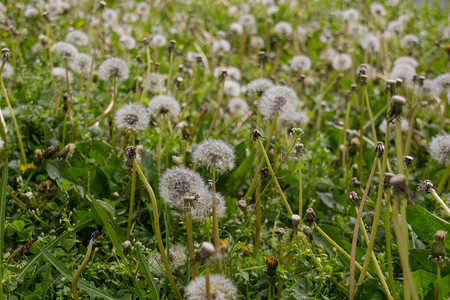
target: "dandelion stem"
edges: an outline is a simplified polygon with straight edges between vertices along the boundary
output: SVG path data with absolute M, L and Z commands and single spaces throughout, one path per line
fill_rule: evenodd
M 292 216 L 293 213 L 288 202 L 280 185 L 277 179 L 270 163 L 270 161 L 267 155 L 267 153 L 262 143 L 261 138 L 258 138 L 257 141 L 261 151 L 263 152 L 263 155 L 270 173 L 273 178 L 274 181 L 277 189 L 282 200 L 290 216 Z
M 188 243 L 189 255 L 190 261 L 193 261 L 195 255 L 194 251 L 194 247 L 192 229 L 192 217 L 186 212 L 185 212 L 186 232 L 187 230 Z M 192 278 L 195 278 L 198 274 L 198 266 L 196 262 L 194 262 L 191 266 L 191 270 Z
M 22 164 L 26 164 L 27 163 L 24 148 L 22 142 L 22 138 L 18 124 L 12 107 L 5 87 L 2 74 L 3 68 L 6 62 L 7 61 L 3 61 L 0 71 L 0 82 L 5 99 L 7 105 L 11 116 L 16 133 L 19 147 L 21 155 Z
M 386 242 L 386 252 L 388 267 L 390 289 L 392 292 L 394 300 L 398 299 L 395 283 L 395 279 L 393 273 L 392 255 L 391 248 L 391 233 L 390 212 L 391 208 L 390 201 L 390 194 L 391 192 L 389 187 L 386 192 L 386 197 L 385 202 L 386 200 L 385 215 L 385 220 Z
M 299 156 L 298 161 L 298 168 L 299 182 L 298 180 L 299 188 L 299 215 L 302 219 L 303 205 L 303 197 L 302 178 L 302 158 L 303 157 Z
M 438 300 L 439 298 L 440 287 L 441 275 L 440 265 L 438 262 L 437 267 L 437 275 L 436 286 L 434 300 Z
M 206 294 L 206 298 L 207 300 L 211 300 L 211 294 L 210 277 L 210 270 L 208 262 L 205 267 L 205 278 Z
M 351 256 L 341 247 L 330 237 L 322 230 L 316 222 L 314 222 L 314 226 L 322 236 L 340 252 L 349 260 L 351 259 Z M 358 269 L 362 271 L 363 269 L 361 265 L 357 262 L 355 260 L 355 264 Z M 367 277 L 372 278 L 374 277 L 367 271 L 366 270 Z
M 256 214 L 256 220 L 254 238 L 254 247 L 253 258 L 256 258 L 257 256 L 260 244 L 261 227 L 262 215 L 262 211 L 260 208 L 261 205 L 260 200 L 260 196 L 261 196 L 259 192 L 261 184 L 261 180 L 257 178 L 257 184 L 258 186 L 255 192 L 255 200 L 256 206 L 255 204 Z
M 77 284 L 79 276 L 81 275 L 81 273 L 87 264 L 89 260 L 92 250 L 94 239 L 92 236 L 89 242 L 87 250 L 86 255 L 80 266 L 75 273 L 73 278 L 72 281 L 72 290 L 74 299 L 77 300 L 79 299 L 78 294 Z
M 129 240 L 130 238 L 132 222 L 134 206 L 135 198 L 136 178 L 136 170 L 134 165 L 134 163 L 132 167 L 131 180 L 131 190 L 129 207 L 128 214 L 127 228 L 126 235 L 126 239 Z M 131 135 L 132 145 L 134 148 L 135 144 L 135 132 L 131 130 Z
M 378 158 L 379 157 L 375 156 L 366 186 L 360 205 L 355 222 L 355 226 L 353 234 L 351 253 L 350 266 L 350 270 L 349 291 L 350 299 L 353 300 L 355 295 L 355 281 L 354 276 L 355 270 L 356 248 L 361 217 L 368 194 L 370 187 L 374 174 Z
M 212 195 L 212 201 L 213 205 L 212 207 L 213 227 L 213 233 L 214 245 L 216 249 L 220 249 L 220 240 L 218 227 L 217 206 L 215 194 L 216 194 L 216 183 L 215 185 L 216 177 L 216 171 L 213 167 L 212 172 L 212 187 L 211 191 Z M 222 269 L 222 262 L 220 256 L 218 261 L 219 265 L 219 268 Z
M 406 199 L 394 199 L 393 212 L 392 219 L 397 240 L 397 242 L 404 280 L 404 291 L 405 299 L 407 299 L 407 295 L 411 295 L 414 300 L 419 300 L 415 289 L 414 284 L 412 277 L 412 273 L 410 267 L 408 257 L 407 239 L 408 237 L 404 235 L 399 220 L 399 201 L 404 202 L 400 205 L 406 206 Z M 406 223 L 406 215 L 400 215 L 402 223 Z
M 402 140 L 401 126 L 401 122 L 399 117 L 397 117 L 395 121 L 395 146 L 397 157 L 397 173 L 399 174 L 403 174 L 403 167 Z M 388 121 L 387 127 L 389 126 L 389 122 Z
M 156 197 L 152 188 L 145 176 L 136 159 L 133 162 L 133 166 L 134 166 L 140 178 L 148 192 L 150 196 L 152 204 L 154 227 L 156 239 L 159 250 L 160 255 L 164 265 L 167 277 L 169 281 L 172 291 L 177 299 L 180 300 L 182 299 L 181 295 L 177 287 L 173 276 L 170 267 L 166 253 L 164 249 L 164 245 L 162 240 L 159 223 L 159 217 Z
M 450 216 L 450 210 L 442 199 L 437 193 L 435 189 L 431 189 L 431 192 L 434 197 L 438 202 L 447 214 Z
M 363 136 L 364 128 L 364 116 L 365 102 L 363 97 L 361 101 L 360 122 L 360 132 L 359 159 L 358 169 L 359 173 L 359 181 L 363 183 L 363 149 L 364 145 L 363 140 L 364 134 Z M 352 296 L 352 292 L 350 292 L 350 296 Z

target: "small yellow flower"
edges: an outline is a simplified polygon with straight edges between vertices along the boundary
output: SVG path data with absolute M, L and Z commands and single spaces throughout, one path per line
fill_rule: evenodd
M 225 239 L 220 239 L 220 242 L 221 246 L 228 246 L 228 243 L 229 239 L 227 238 L 223 238 Z
M 28 169 L 32 169 L 34 170 L 36 169 L 36 165 L 35 167 L 34 163 L 28 163 L 24 165 L 20 165 L 19 167 L 23 175 Z

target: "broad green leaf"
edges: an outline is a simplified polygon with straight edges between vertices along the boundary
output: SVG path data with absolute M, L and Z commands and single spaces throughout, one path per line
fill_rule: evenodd
M 412 272 L 412 274 L 416 290 L 418 291 L 420 298 L 424 299 L 430 290 L 432 290 L 432 294 L 434 295 L 436 284 L 437 277 L 436 273 L 432 273 L 424 270 L 419 270 Z M 450 295 L 450 275 L 444 276 L 446 277 L 441 278 L 439 299 L 446 300 L 444 299 L 449 299 Z
M 379 284 L 379 280 L 378 280 L 374 278 L 367 278 L 362 284 L 358 286 L 358 289 L 356 294 L 355 295 L 355 299 L 359 299 L 364 300 L 366 299 L 377 300 L 377 299 L 382 300 L 386 299 L 386 296 L 384 292 Z
M 407 221 L 413 230 L 425 244 L 430 244 L 433 242 L 435 233 L 439 230 L 450 232 L 450 224 L 444 220 L 437 217 L 419 205 L 415 204 L 407 207 Z M 446 239 L 445 246 L 446 244 L 446 248 L 450 249 L 450 239 Z

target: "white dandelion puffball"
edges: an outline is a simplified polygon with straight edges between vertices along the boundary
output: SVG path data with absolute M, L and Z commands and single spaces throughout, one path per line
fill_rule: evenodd
M 65 41 L 68 43 L 78 46 L 84 46 L 88 44 L 89 40 L 88 36 L 83 32 L 78 30 L 71 30 L 73 31 L 69 31 L 66 35 Z
M 55 78 L 57 80 L 61 82 L 65 82 L 66 80 L 66 69 L 61 67 L 57 67 L 53 68 L 52 74 Z M 68 80 L 70 84 L 73 80 L 73 76 L 71 72 L 69 70 L 68 75 Z
M 167 40 L 165 36 L 161 34 L 155 34 L 151 39 L 150 43 L 151 43 L 152 46 L 159 48 L 165 46 L 167 42 Z
M 304 55 L 297 55 L 293 57 L 290 63 L 290 65 L 291 69 L 297 72 L 301 72 L 303 73 L 309 71 L 311 67 L 311 61 L 309 57 Z
M 438 88 L 439 88 L 439 94 L 441 94 L 450 91 L 450 73 L 443 73 L 445 74 L 441 74 L 434 78 L 434 80 L 433 80 Z
M 232 300 L 236 298 L 237 294 L 237 290 L 232 281 L 224 275 L 218 274 L 210 274 L 210 289 L 211 295 L 215 295 L 214 299 L 227 300 Z M 190 282 L 186 289 L 186 296 L 187 300 L 202 300 L 206 299 L 206 280 L 204 276 L 198 276 Z
M 272 87 L 265 91 L 263 95 L 259 104 L 259 109 L 262 116 L 268 119 L 273 119 L 277 114 L 281 114 L 286 111 L 292 110 L 296 110 L 298 100 L 297 96 L 295 92 L 292 88 L 285 86 L 281 86 L 277 85 Z
M 205 193 L 210 194 L 207 190 L 203 180 L 199 174 L 191 170 L 184 167 L 179 167 L 175 166 L 165 171 L 160 178 L 159 191 L 161 196 L 168 205 L 175 208 L 179 211 L 185 211 L 197 207 L 196 202 L 198 202 L 198 197 Z M 191 198 L 192 205 L 187 206 L 187 201 Z
M 222 73 L 222 72 L 224 69 L 226 70 L 228 74 L 228 78 L 235 80 L 237 80 L 236 81 L 241 79 L 241 73 L 239 69 L 235 67 L 225 67 L 227 68 L 221 67 L 216 67 L 213 72 L 213 76 L 216 78 L 219 78 Z
M 240 23 L 236 22 L 234 22 L 230 24 L 229 29 L 230 32 L 235 33 L 238 35 L 241 35 L 243 32 L 243 27 Z
M 440 91 L 440 90 L 436 83 L 432 80 L 426 79 L 428 80 L 424 80 L 423 85 L 421 91 L 421 93 L 424 98 L 428 98 L 433 99 L 439 95 Z
M 132 36 L 128 35 L 122 35 L 119 40 L 120 44 L 125 48 L 129 50 L 134 49 L 136 46 L 136 41 Z
M 370 9 L 370 13 L 375 17 L 380 18 L 385 16 L 386 14 L 386 13 L 385 9 L 383 5 L 377 2 L 375 2 L 371 4 Z
M 239 23 L 245 28 L 249 28 L 253 27 L 256 23 L 255 17 L 253 15 L 249 14 L 244 14 L 240 16 Z
M 118 129 L 125 131 L 129 130 L 135 132 L 148 128 L 149 123 L 150 119 L 148 112 L 144 106 L 137 104 L 131 103 L 123 106 L 116 112 L 115 119 L 115 123 Z
M 1 76 L 4 78 L 11 78 L 14 74 L 14 68 L 10 63 L 6 62 L 3 67 L 3 69 L 1 73 Z
M 167 95 L 159 95 L 155 96 L 150 100 L 148 108 L 152 118 L 157 118 L 162 115 L 169 115 L 172 119 L 180 114 L 180 108 L 179 104 L 177 100 L 171 96 Z
M 129 76 L 129 69 L 127 64 L 123 59 L 112 57 L 114 58 L 109 58 L 104 61 L 100 66 L 98 70 L 98 74 L 99 78 L 105 81 L 109 81 L 110 80 L 115 79 L 119 81 L 125 81 Z
M 170 270 L 173 272 L 185 264 L 187 259 L 187 251 L 185 247 L 176 243 L 175 245 L 170 246 L 169 251 L 169 255 L 168 257 Z M 160 277 L 166 274 L 165 268 L 162 259 L 161 255 L 159 252 L 155 254 L 151 254 L 148 258 L 148 262 L 152 270 L 156 275 Z
M 247 86 L 247 91 L 251 94 L 256 94 L 260 96 L 263 93 L 268 89 L 272 87 L 273 85 L 272 81 L 268 79 L 264 78 L 259 78 L 251 81 Z
M 430 154 L 434 160 L 446 166 L 450 164 L 450 134 L 443 134 L 433 137 L 429 145 Z
M 280 116 L 280 120 L 285 122 L 290 126 L 295 127 L 304 128 L 309 121 L 309 118 L 307 114 L 303 111 L 296 111 L 292 110 L 294 111 L 287 111 L 283 112 Z
M 116 11 L 113 9 L 107 8 L 103 10 L 102 15 L 103 20 L 107 22 L 112 22 L 117 21 L 118 17 L 118 15 Z
M 401 130 L 403 133 L 407 133 L 409 129 L 409 123 L 407 119 L 403 118 L 401 118 L 400 124 Z M 379 128 L 379 130 L 384 134 L 386 134 L 387 124 L 387 120 L 385 119 L 380 123 Z M 391 133 L 395 132 L 395 122 L 391 122 L 390 125 L 390 131 Z M 392 139 L 394 138 L 394 134 L 390 134 L 390 139 Z
M 282 21 L 275 24 L 273 30 L 274 28 L 275 33 L 287 37 L 291 36 L 293 32 L 292 26 L 290 23 L 283 21 Z
M 235 97 L 239 96 L 241 89 L 239 84 L 237 81 L 230 79 L 226 79 L 224 83 L 224 95 Z
M 90 68 L 92 63 L 92 58 L 89 54 L 80 53 L 76 55 L 76 57 L 69 64 L 70 69 L 74 72 L 78 74 L 86 74 L 90 72 Z
M 27 5 L 25 8 L 24 12 L 24 16 L 27 18 L 32 18 L 38 15 L 39 14 L 39 10 L 35 7 L 31 5 Z
M 334 48 L 330 48 L 332 47 L 326 49 L 321 52 L 320 57 L 321 59 L 326 61 L 331 62 L 334 57 L 337 53 Z
M 214 40 L 212 44 L 212 52 L 217 53 L 228 53 L 231 49 L 230 43 L 227 40 L 223 39 L 216 39 L 218 40 Z
M 332 63 L 332 67 L 337 71 L 343 71 L 347 70 L 351 67 L 353 62 L 351 57 L 347 54 L 338 54 L 333 58 Z
M 299 42 L 305 42 L 307 40 L 308 34 L 308 30 L 304 27 L 299 26 L 296 31 Z
M 343 19 L 348 22 L 355 22 L 359 20 L 359 13 L 357 9 L 352 8 L 344 11 L 342 15 Z
M 419 43 L 420 41 L 418 37 L 416 35 L 412 34 L 406 34 L 401 40 L 401 47 L 406 50 L 409 49 L 416 47 Z
M 250 44 L 252 48 L 259 49 L 263 48 L 265 44 L 265 42 L 263 38 L 258 36 L 252 36 L 250 39 Z
M 248 105 L 246 101 L 244 99 L 236 97 L 237 98 L 232 98 L 228 103 L 227 108 L 231 115 L 236 116 L 244 116 L 248 111 Z
M 414 69 L 418 67 L 418 63 L 416 59 L 412 57 L 408 56 L 404 56 L 397 58 L 394 62 L 394 66 L 400 65 L 407 64 L 414 68 Z
M 372 53 L 373 52 L 378 52 L 380 48 L 381 44 L 379 38 L 373 34 L 369 34 L 371 33 L 365 35 L 361 38 L 360 43 L 361 47 L 365 50 Z
M 205 166 L 209 168 L 214 169 L 219 173 L 224 173 L 233 169 L 234 168 L 235 158 L 234 149 L 223 140 L 208 139 L 199 144 L 193 153 L 193 160 L 202 166 Z
M 416 73 L 415 69 L 410 65 L 408 64 L 401 64 L 399 65 L 395 65 L 393 69 L 389 75 L 389 78 L 396 79 L 401 79 L 402 81 L 402 85 L 408 88 L 412 88 L 413 86 L 413 78 Z
M 53 44 L 51 48 L 51 51 L 62 57 L 63 59 L 70 60 L 74 59 L 78 53 L 78 51 L 75 46 L 69 43 L 65 42 L 58 42 L 54 44 Z
M 161 87 L 161 90 L 165 90 L 166 83 L 164 78 L 162 74 L 151 72 L 153 73 L 150 73 L 148 78 L 146 79 L 145 84 L 147 85 L 148 89 L 151 93 L 158 93 Z

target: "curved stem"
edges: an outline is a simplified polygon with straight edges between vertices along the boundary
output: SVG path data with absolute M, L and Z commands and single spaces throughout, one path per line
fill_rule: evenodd
M 132 162 L 140 178 L 148 192 L 150 196 L 152 204 L 153 215 L 154 223 L 154 227 L 156 239 L 159 250 L 165 269 L 172 291 L 177 299 L 180 300 L 182 299 L 181 295 L 177 287 L 172 273 L 170 267 L 164 247 L 161 235 L 159 223 L 159 216 L 156 197 L 152 188 L 142 171 L 136 159 Z
M 437 193 L 436 190 L 432 189 L 431 188 L 431 192 L 434 197 L 438 202 L 447 214 L 450 216 L 450 210 L 442 199 Z
M 386 252 L 388 267 L 389 278 L 390 288 L 392 292 L 394 300 L 398 300 L 397 293 L 395 283 L 395 279 L 393 273 L 392 255 L 391 248 L 391 233 L 390 212 L 391 208 L 390 203 L 390 189 L 387 189 L 386 193 L 386 197 L 385 220 L 386 242 Z
M 72 290 L 74 299 L 77 300 L 79 299 L 78 295 L 78 291 L 77 286 L 78 279 L 89 260 L 92 250 L 93 243 L 94 239 L 92 238 L 91 237 L 87 250 L 86 255 L 82 263 L 75 273 L 73 278 L 72 281 Z

